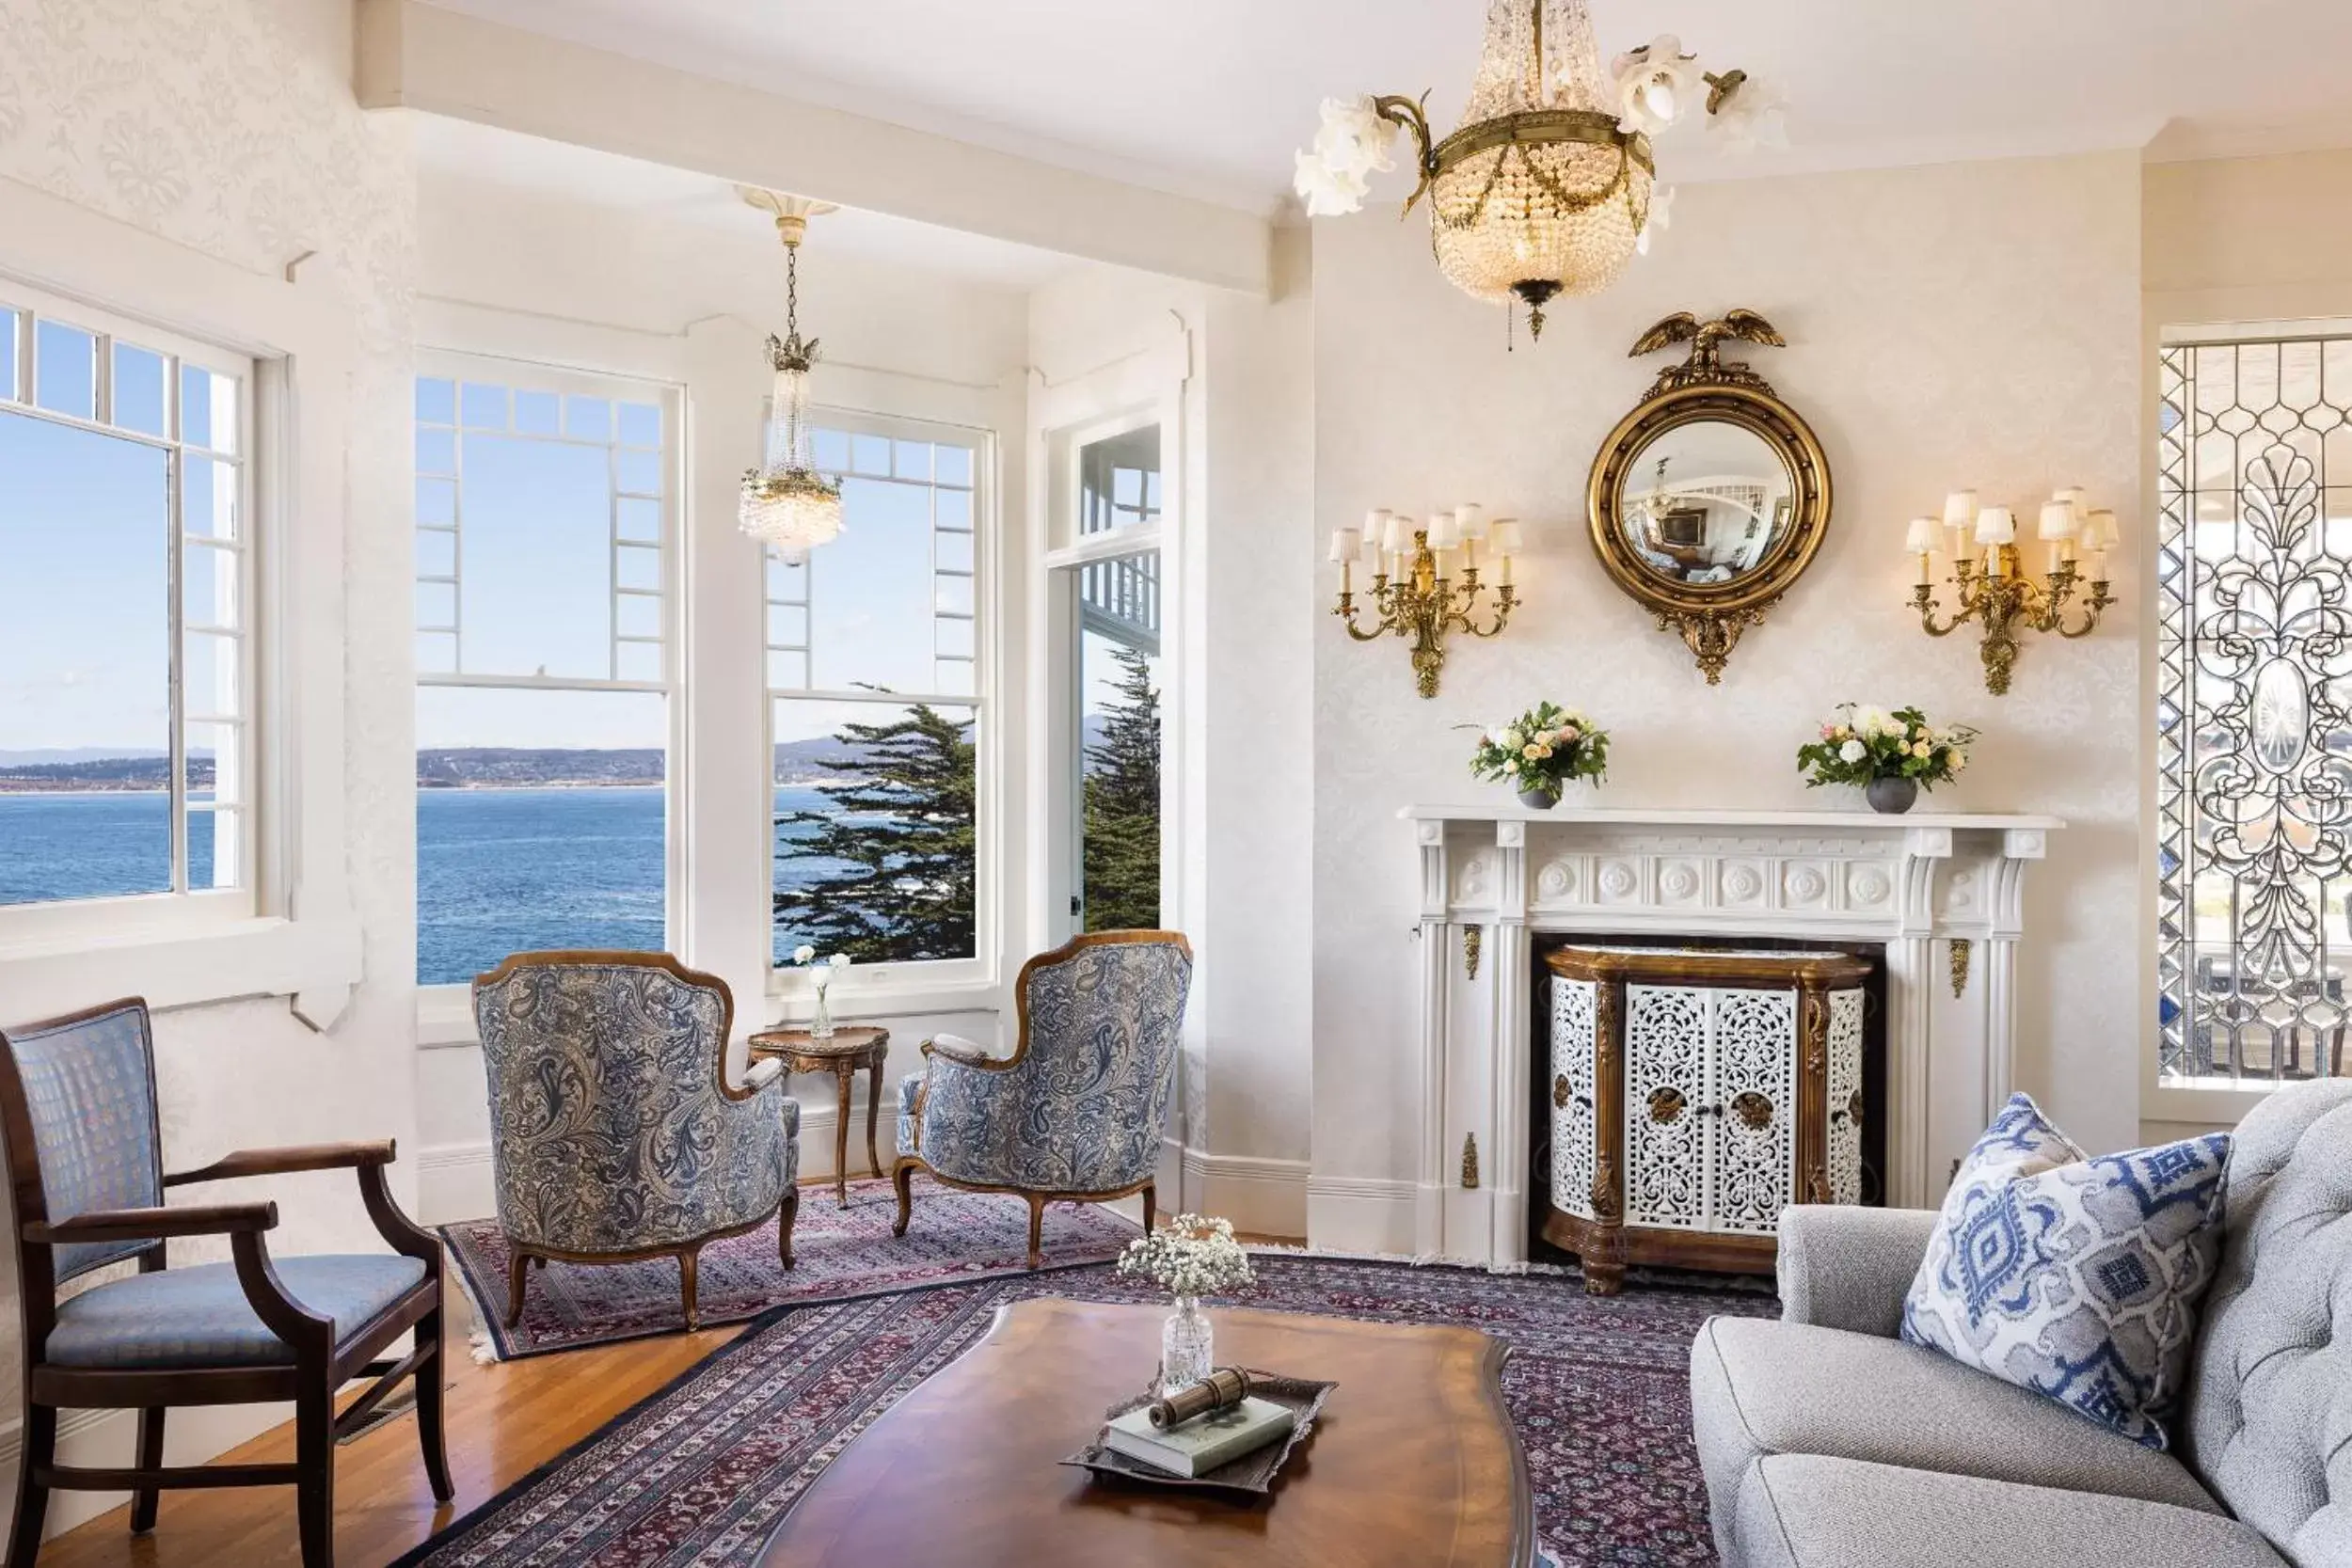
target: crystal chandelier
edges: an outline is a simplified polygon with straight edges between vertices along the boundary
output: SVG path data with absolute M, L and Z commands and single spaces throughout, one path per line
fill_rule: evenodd
M 774 375 L 764 463 L 745 475 L 739 513 L 740 531 L 776 547 L 786 563 L 798 565 L 809 550 L 837 537 L 843 527 L 840 485 L 818 473 L 811 461 L 808 427 L 808 381 L 818 349 L 817 340 L 803 340 L 797 327 L 797 257 L 810 216 L 834 210 L 832 206 L 777 193 L 745 187 L 739 193 L 748 203 L 771 214 L 787 254 L 787 312 L 786 336 L 766 339 L 766 353 Z
M 1435 142 L 1422 103 L 1395 95 L 1326 102 L 1315 145 L 1297 154 L 1295 187 L 1311 215 L 1359 212 L 1372 174 L 1393 167 L 1391 152 L 1399 127 L 1412 131 L 1418 181 L 1403 211 L 1429 196 L 1434 253 L 1441 273 L 1465 293 L 1493 304 L 1517 299 L 1529 307 L 1531 330 L 1540 337 L 1544 306 L 1557 296 L 1590 294 L 1607 287 L 1666 218 L 1669 191 L 1656 191 L 1651 137 L 1703 102 L 1710 131 L 1735 151 L 1781 142 L 1781 101 L 1742 71 L 1706 72 L 1670 34 L 1617 57 L 1605 84 L 1585 0 L 1490 0 L 1481 62 L 1461 126 Z

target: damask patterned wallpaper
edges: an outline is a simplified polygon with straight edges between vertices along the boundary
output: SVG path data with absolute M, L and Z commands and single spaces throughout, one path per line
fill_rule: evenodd
M 2025 504 L 2063 484 L 2084 484 L 2144 542 L 2149 522 L 2137 497 L 2140 403 L 2138 164 L 2118 154 L 1741 182 L 1686 189 L 1654 251 L 1605 294 L 1554 307 L 1542 341 L 1506 351 L 1502 314 L 1455 294 L 1430 264 L 1424 225 L 1369 215 L 1314 224 L 1315 525 L 1325 531 L 1375 505 L 1420 512 L 1470 499 L 1527 522 L 1526 605 L 1501 639 L 1452 644 L 1439 697 L 1417 698 L 1401 642 L 1355 646 L 1327 614 L 1316 633 L 1314 1171 L 1321 1175 L 1407 1179 L 1414 1142 L 1417 863 L 1400 805 L 1480 800 L 1500 792 L 1467 776 L 1465 725 L 1496 721 L 1547 697 L 1586 707 L 1615 737 L 1599 804 L 1791 808 L 1859 806 L 1802 786 L 1792 752 L 1835 701 L 1918 702 L 1935 717 L 1983 728 L 1977 767 L 1931 802 L 1953 809 L 2052 811 L 2072 823 L 2027 878 L 2029 947 L 2022 964 L 2020 1084 L 2101 1148 L 2135 1143 L 2147 967 L 2138 934 L 2140 572 L 2126 562 L 2106 626 L 2087 641 L 2032 638 L 2008 697 L 1984 692 L 1972 642 L 1926 639 L 1909 607 L 1902 524 L 1960 484 Z M 1805 578 L 1736 650 L 1722 687 L 1707 688 L 1678 639 L 1660 631 L 1602 576 L 1584 529 L 1582 492 L 1596 447 L 1665 361 L 1627 359 L 1633 339 L 1666 313 L 1757 309 L 1789 338 L 1787 349 L 1740 349 L 1807 418 L 1827 449 L 1837 492 L 1829 538 Z
M 272 275 L 309 251 L 331 274 L 361 333 L 348 460 L 346 731 L 350 875 L 365 927 L 367 980 L 330 1036 L 313 1035 L 278 1003 L 238 1004 L 164 1014 L 157 1026 L 167 1165 L 195 1164 L 238 1147 L 406 1133 L 412 1129 L 412 837 L 407 775 L 412 749 L 406 594 L 374 588 L 408 580 L 406 419 L 414 236 L 413 182 L 402 117 L 362 114 L 352 98 L 350 0 L 0 0 L 0 177 L 42 189 L 212 257 Z M 373 1241 L 348 1180 L 301 1178 L 266 1183 L 284 1218 L 272 1243 L 292 1251 Z M 0 1411 L 15 1408 L 16 1354 L 0 1354 Z

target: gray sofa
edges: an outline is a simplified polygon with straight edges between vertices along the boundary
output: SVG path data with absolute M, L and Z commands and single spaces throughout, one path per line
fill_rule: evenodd
M 1728 1568 L 1948 1568 L 2034 1563 L 2090 1568 L 2352 1568 L 2352 1082 L 2320 1082 L 2279 1091 L 2244 1118 L 2231 1157 L 2224 1255 L 2202 1309 L 2187 1400 L 2172 1420 L 2172 1452 L 2148 1450 L 2050 1401 L 1899 1340 L 1900 1308 L 1935 1216 L 1923 1212 L 1800 1206 L 1785 1212 L 1780 1231 L 1781 1320 L 1710 1319 L 1692 1350 L 1693 1424 L 1719 1551 Z

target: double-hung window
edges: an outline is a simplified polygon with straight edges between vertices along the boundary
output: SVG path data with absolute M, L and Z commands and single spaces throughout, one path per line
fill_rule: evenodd
M 818 467 L 843 486 L 844 532 L 794 566 L 771 550 L 767 559 L 767 661 L 772 775 L 772 930 L 774 960 L 784 964 L 803 946 L 867 962 L 973 961 L 983 952 L 988 870 L 981 850 L 980 757 L 987 714 L 982 628 L 987 438 L 977 431 L 926 422 L 821 411 L 813 418 L 812 454 Z
M 415 462 L 419 984 L 466 982 L 513 952 L 561 948 L 665 949 L 675 895 L 678 835 L 671 830 L 675 680 L 678 399 L 675 388 L 517 362 L 429 356 L 416 386 Z
M 248 357 L 0 281 L 0 907 L 152 895 L 209 900 L 234 913 L 253 909 L 253 666 L 248 618 L 255 582 L 250 536 L 254 363 Z

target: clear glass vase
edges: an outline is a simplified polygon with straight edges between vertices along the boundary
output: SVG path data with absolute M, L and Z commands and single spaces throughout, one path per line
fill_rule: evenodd
M 1213 1325 L 1195 1296 L 1182 1295 L 1175 1298 L 1175 1309 L 1165 1321 L 1163 1328 L 1163 1353 L 1160 1389 L 1163 1397 L 1206 1378 L 1214 1367 Z
M 835 1032 L 829 999 L 829 982 L 819 979 L 815 985 L 815 1007 L 809 1030 L 812 1041 L 829 1041 Z

